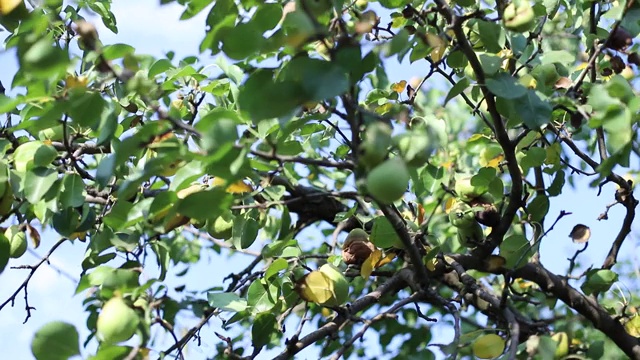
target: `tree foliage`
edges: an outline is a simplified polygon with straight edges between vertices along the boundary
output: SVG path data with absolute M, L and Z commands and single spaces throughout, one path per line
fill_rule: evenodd
M 620 249 L 631 230 L 637 204 L 630 179 L 620 173 L 638 158 L 636 131 L 640 105 L 633 81 L 639 60 L 633 40 L 640 31 L 640 9 L 634 1 L 487 1 L 311 0 L 285 1 L 181 0 L 183 21 L 207 10 L 200 51 L 215 55 L 215 63 L 204 63 L 197 57 L 155 57 L 139 54 L 130 44 L 103 44 L 95 27 L 82 16 L 98 14 L 106 28 L 117 33 L 117 14 L 111 13 L 111 0 L 21 2 L 1 0 L 0 23 L 10 33 L 5 46 L 16 52 L 20 68 L 11 81 L 12 95 L 0 95 L 0 113 L 7 113 L 0 140 L 0 216 L 6 231 L 0 237 L 0 270 L 9 271 L 28 246 L 46 248 L 46 257 L 29 268 L 27 279 L 0 307 L 3 312 L 24 293 L 26 320 L 37 315 L 26 292 L 30 278 L 64 242 L 86 249 L 76 293 L 84 294 L 89 338 L 81 339 L 75 326 L 58 320 L 36 332 L 31 348 L 36 359 L 59 359 L 90 352 L 94 359 L 141 359 L 161 355 L 189 358 L 184 346 L 196 343 L 212 318 L 222 319 L 225 331 L 216 333 L 217 358 L 290 358 L 310 347 L 323 357 L 367 358 L 383 352 L 388 358 L 481 357 L 560 359 L 573 354 L 585 358 L 640 358 L 640 318 L 636 313 L 638 285 L 627 277 L 631 270 L 619 263 Z M 566 274 L 551 273 L 537 250 L 569 212 L 549 213 L 550 206 L 578 178 L 586 178 L 612 201 L 597 220 L 607 220 L 611 206 L 625 208 L 620 227 L 610 229 L 610 250 L 600 265 L 577 274 L 579 251 L 568 261 Z M 225 282 L 206 284 L 208 291 L 196 294 L 181 286 L 170 290 L 165 281 L 167 274 L 189 275 L 190 266 L 218 253 L 220 257 L 246 253 L 255 258 L 245 269 L 227 269 L 212 263 L 216 271 L 229 272 Z M 399 64 L 415 63 L 427 69 L 425 77 L 389 82 L 388 69 Z M 589 244 L 590 228 L 578 224 L 571 235 L 575 242 Z M 182 334 L 179 314 L 198 317 L 198 324 Z M 58 241 L 40 241 L 41 229 L 51 229 Z M 156 337 L 164 333 L 174 339 L 160 350 Z M 619 280 L 626 284 L 624 292 L 611 287 Z

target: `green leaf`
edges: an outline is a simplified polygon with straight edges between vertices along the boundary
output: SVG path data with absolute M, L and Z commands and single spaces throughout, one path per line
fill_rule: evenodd
M 65 174 L 63 180 L 62 185 L 62 189 L 60 194 L 59 199 L 63 207 L 78 207 L 84 205 L 85 198 L 83 194 L 84 190 L 84 184 L 83 180 L 81 176 L 77 174 Z
M 126 56 L 135 52 L 135 48 L 133 46 L 126 44 L 113 44 L 105 46 L 102 50 L 103 57 L 107 60 L 112 60 L 122 58 Z
M 102 288 L 117 290 L 124 290 L 137 288 L 140 284 L 139 283 L 140 271 L 128 269 L 111 269 L 108 267 L 99 267 L 90 274 L 92 275 L 96 274 L 96 271 L 103 268 L 107 270 L 99 280 L 97 276 L 90 276 L 90 281 L 93 286 L 99 286 Z
M 274 3 L 264 3 L 258 7 L 258 9 L 252 18 L 252 22 L 256 28 L 263 32 L 270 30 L 277 26 L 283 15 L 282 7 L 278 4 Z
M 271 310 L 275 305 L 276 299 L 272 294 L 277 295 L 278 290 L 277 286 L 269 284 L 264 284 L 259 280 L 255 280 L 249 287 L 247 293 L 247 304 L 252 307 L 254 313 L 259 313 Z
M 213 0 L 191 0 L 186 3 L 187 7 L 181 16 L 179 20 L 184 20 L 191 19 L 199 13 L 205 8 L 213 2 Z
M 255 241 L 257 237 L 260 226 L 258 222 L 252 218 L 248 218 L 244 223 L 240 244 L 240 249 L 245 249 L 251 246 Z
M 513 269 L 516 266 L 522 266 L 527 263 L 529 258 L 533 255 L 533 251 L 527 239 L 523 235 L 515 234 L 505 238 L 503 242 L 500 245 L 500 250 L 499 255 L 506 259 L 505 268 Z
M 46 193 L 52 190 L 54 184 L 58 178 L 58 173 L 53 169 L 41 167 L 36 167 L 27 172 L 24 181 L 24 193 L 26 198 L 30 203 L 34 204 L 42 200 Z
M 526 150 L 525 156 L 520 160 L 520 165 L 525 173 L 531 168 L 538 167 L 543 165 L 547 155 L 545 149 L 540 147 L 531 147 L 527 152 Z
M 101 113 L 107 104 L 106 102 L 99 93 L 90 91 L 85 91 L 79 88 L 78 91 L 71 91 L 69 99 L 68 112 L 71 118 L 76 122 L 82 126 L 92 127 L 99 122 L 99 118 L 95 115 Z
M 604 292 L 608 291 L 611 286 L 618 280 L 618 274 L 611 270 L 603 269 L 594 269 L 587 272 L 587 276 L 585 281 L 581 287 L 584 293 L 588 295 L 598 292 Z
M 247 301 L 239 296 L 235 293 L 227 292 L 219 293 L 221 292 L 207 292 L 207 298 L 210 305 L 221 310 L 238 312 L 246 310 L 248 306 Z
M 132 352 L 133 348 L 130 346 L 123 346 L 102 344 L 95 355 L 88 358 L 90 360 L 107 360 L 126 359 L 128 355 Z
M 287 64 L 278 79 L 289 80 L 298 83 L 303 92 L 300 96 L 302 102 L 313 101 L 319 101 L 331 98 L 346 92 L 350 84 L 348 77 L 344 69 L 334 63 L 306 57 L 297 57 Z
M 217 108 L 205 115 L 196 125 L 196 129 L 200 131 L 202 135 L 200 146 L 207 152 L 212 153 L 216 151 L 220 148 L 226 145 L 235 143 L 238 138 L 238 131 L 237 126 L 242 122 L 236 112 L 227 109 Z
M 402 242 L 397 234 L 395 230 L 387 218 L 383 216 L 379 216 L 373 219 L 373 226 L 370 238 L 370 240 L 376 247 L 383 248 L 387 248 L 395 246 L 397 247 L 401 247 Z
M 566 66 L 570 66 L 574 64 L 576 60 L 576 55 L 564 50 L 556 50 L 554 51 L 545 51 L 543 55 L 540 58 L 541 64 L 545 64 L 558 63 Z
M 276 275 L 281 271 L 287 269 L 288 269 L 289 264 L 287 260 L 283 258 L 278 258 L 271 263 L 265 272 L 265 276 L 264 274 L 265 279 L 268 279 L 275 275 Z
M 447 94 L 443 105 L 445 105 L 452 99 L 463 92 L 468 88 L 470 84 L 470 80 L 466 77 L 464 77 L 453 86 Z
M 37 360 L 66 360 L 69 358 L 80 354 L 79 345 L 79 336 L 78 332 L 74 326 L 65 322 L 55 321 L 42 326 L 35 334 L 31 344 L 31 349 L 32 353 Z
M 96 175 L 96 181 L 98 185 L 102 188 L 104 188 L 113 176 L 116 164 L 116 158 L 112 153 L 102 158 L 97 168 Z
M 259 349 L 266 345 L 270 342 L 271 337 L 276 333 L 277 329 L 277 321 L 276 317 L 273 313 L 269 312 L 264 312 L 257 315 L 254 320 L 252 326 L 251 332 L 252 338 L 252 344 L 254 348 Z
M 225 192 L 225 190 L 220 188 L 215 188 L 210 190 L 197 192 L 188 196 L 178 203 L 177 212 L 187 217 L 198 220 L 203 221 L 216 218 L 230 207 L 233 200 L 233 196 Z
M 42 78 L 52 76 L 58 76 L 65 71 L 69 61 L 69 57 L 67 51 L 56 46 L 51 36 L 47 36 L 38 40 L 30 46 L 21 55 L 19 49 L 19 57 L 21 69 L 30 75 Z
M 536 222 L 541 222 L 547 214 L 549 210 L 550 205 L 548 197 L 545 195 L 538 195 L 529 203 L 527 207 L 527 211 L 530 216 L 530 220 Z
M 261 29 L 258 28 L 255 23 L 250 22 L 248 23 L 242 23 L 229 30 L 222 39 L 222 49 L 229 58 L 237 60 L 241 60 L 260 53 L 265 42 Z
M 253 73 L 240 89 L 238 103 L 239 109 L 246 112 L 255 124 L 261 120 L 283 116 L 291 113 L 303 103 L 301 95 L 303 92 L 302 87 L 297 83 L 290 81 L 273 83 L 273 70 L 260 69 Z
M 30 141 L 17 147 L 14 153 L 14 163 L 16 171 L 24 172 L 34 167 L 46 167 L 59 155 L 53 146 L 45 144 L 40 141 Z
M 388 9 L 394 9 L 399 7 L 405 4 L 405 1 L 403 0 L 379 0 L 380 5 Z
M 503 49 L 506 41 L 505 32 L 502 26 L 497 23 L 480 20 L 476 20 L 477 27 L 480 40 L 484 46 L 487 51 L 493 53 L 497 53 Z
M 149 69 L 148 74 L 149 78 L 151 78 L 155 77 L 155 76 L 165 72 L 170 69 L 174 68 L 170 60 L 166 59 L 158 59 Z
M 489 90 L 494 94 L 499 97 L 510 99 L 515 99 L 521 97 L 525 95 L 528 90 L 523 86 L 512 76 L 505 73 L 501 73 L 492 78 L 486 79 L 486 85 Z
M 541 99 L 539 95 L 533 90 L 528 90 L 526 95 L 519 98 L 510 100 L 516 110 L 515 115 L 518 118 L 531 129 L 536 129 L 548 123 L 551 118 L 552 108 L 548 101 Z

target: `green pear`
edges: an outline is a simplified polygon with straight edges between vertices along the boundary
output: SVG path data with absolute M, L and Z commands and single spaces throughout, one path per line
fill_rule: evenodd
M 458 228 L 462 227 L 466 228 L 472 226 L 476 221 L 474 212 L 470 206 L 464 202 L 458 201 L 453 206 L 450 210 L 449 215 L 449 219 L 453 226 L 458 227 Z
M 388 149 L 392 142 L 392 137 L 391 139 L 392 129 L 387 123 L 376 122 L 369 125 L 366 130 L 361 144 L 359 150 L 359 156 L 360 162 L 370 169 L 375 167 L 379 164 L 384 161 L 388 154 Z
M 509 4 L 505 9 L 503 15 L 503 23 L 507 29 L 517 32 L 525 32 L 530 31 L 535 24 L 535 13 L 528 0 L 520 0 L 517 6 L 515 1 Z
M 24 231 L 20 230 L 20 227 L 16 225 L 11 225 L 4 233 L 5 237 L 9 240 L 10 244 L 10 258 L 18 258 L 22 256 L 26 252 L 27 248 L 27 242 L 26 235 Z
M 134 335 L 140 320 L 137 313 L 132 308 L 128 306 L 122 298 L 118 297 L 114 297 L 105 303 L 98 317 L 96 325 L 97 336 L 100 341 L 109 344 L 116 344 L 128 340 Z
M 482 228 L 478 223 L 474 221 L 474 223 L 466 227 L 458 227 L 458 239 L 461 245 L 465 247 L 473 247 L 481 243 L 484 238 L 484 234 Z
M 406 166 L 402 160 L 398 158 L 392 158 L 382 163 L 373 169 L 367 176 L 366 184 L 368 192 L 377 200 L 384 204 L 390 204 L 400 199 L 406 191 L 410 179 L 410 175 Z

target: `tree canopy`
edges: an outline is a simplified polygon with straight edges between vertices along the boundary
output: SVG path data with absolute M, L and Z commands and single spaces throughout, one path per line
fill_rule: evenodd
M 44 1 L 0 0 L 0 25 L 9 33 L 4 46 L 18 56 L 18 72 L 2 75 L 0 113 L 7 114 L 0 129 L 0 272 L 26 271 L 24 282 L 0 303 L 0 311 L 24 311 L 25 322 L 41 315 L 28 292 L 29 281 L 66 242 L 85 249 L 75 295 L 84 297 L 85 324 L 66 322 L 64 311 L 34 334 L 30 349 L 37 360 L 72 358 L 109 359 L 190 358 L 189 348 L 208 340 L 215 351 L 206 357 L 227 359 L 294 358 L 299 353 L 328 358 L 394 358 L 398 359 L 465 358 L 543 359 L 640 357 L 639 270 L 622 251 L 633 228 L 637 203 L 633 191 L 639 152 L 637 133 L 640 105 L 636 84 L 640 6 L 633 0 L 609 2 L 550 0 L 479 1 L 467 0 L 307 0 L 285 1 L 227 0 L 160 0 L 183 6 L 182 21 L 208 12 L 201 30 L 200 56 L 144 56 L 128 43 L 104 43 L 89 15 L 117 34 L 119 17 L 136 15 L 112 13 L 111 0 Z M 608 202 L 597 219 L 568 218 L 572 209 L 561 202 L 563 194 L 584 178 Z M 551 271 L 538 249 L 553 237 L 577 244 L 561 273 Z M 205 292 L 166 282 L 169 275 L 188 279 L 196 265 L 213 259 L 208 268 L 226 276 L 224 281 L 205 284 Z M 608 250 L 591 267 L 579 262 L 591 239 L 590 222 L 607 221 L 609 233 L 591 241 L 605 242 Z M 423 66 L 425 74 L 406 73 L 401 81 L 389 80 L 389 70 L 409 63 Z M 29 248 L 43 251 L 42 259 L 29 265 L 20 260 Z M 237 254 L 253 258 L 247 266 L 233 266 Z M 568 237 L 555 229 L 561 226 L 573 228 Z M 222 330 L 211 330 L 213 320 L 222 321 Z M 90 332 L 81 338 L 80 325 Z

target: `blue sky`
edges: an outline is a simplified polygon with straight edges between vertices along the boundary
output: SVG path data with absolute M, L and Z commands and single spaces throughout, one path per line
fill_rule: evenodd
M 86 317 L 81 304 L 85 294 L 73 295 L 76 284 L 65 276 L 58 273 L 57 268 L 77 279 L 80 272 L 79 265 L 83 257 L 85 245 L 81 243 L 65 243 L 51 258 L 52 267 L 42 265 L 29 284 L 29 301 L 36 309 L 27 323 L 22 324 L 25 317 L 23 292 L 17 298 L 14 308 L 6 308 L 0 311 L 0 345 L 3 350 L 3 357 L 10 359 L 31 359 L 30 342 L 35 331 L 44 324 L 55 319 L 74 323 L 81 332 L 81 342 L 86 336 L 88 331 L 84 330 Z M 567 271 L 567 257 L 582 246 L 574 245 L 567 236 L 575 223 L 586 223 L 592 230 L 592 236 L 588 250 L 579 258 L 583 269 L 592 264 L 599 267 L 608 251 L 610 242 L 619 228 L 624 214 L 622 206 L 615 206 L 609 213 L 610 220 L 599 222 L 595 219 L 613 199 L 614 185 L 605 185 L 601 197 L 596 197 L 597 188 L 588 188 L 589 179 L 577 181 L 577 191 L 568 189 L 558 198 L 553 198 L 547 221 L 547 227 L 553 221 L 561 210 L 570 211 L 573 215 L 565 217 L 541 244 L 541 260 L 551 271 L 562 274 Z M 157 1 L 115 1 L 112 7 L 118 21 L 119 34 L 113 34 L 100 25 L 100 21 L 94 18 L 103 44 L 126 43 L 133 45 L 138 53 L 147 53 L 161 58 L 166 51 L 175 51 L 178 59 L 188 55 L 198 55 L 199 44 L 204 34 L 204 21 L 207 11 L 186 22 L 178 21 L 183 8 L 177 5 L 159 6 Z M 232 257 L 212 254 L 203 256 L 202 261 L 193 267 L 186 278 L 188 289 L 201 290 L 222 284 L 222 279 L 231 269 L 240 270 L 253 259 L 249 256 L 240 254 Z M 188 359 L 203 359 L 212 353 L 212 349 L 219 340 L 213 336 L 213 331 L 221 331 L 220 320 L 213 318 L 210 329 L 206 331 L 200 348 L 192 344 L 188 348 Z M 424 76 L 428 70 L 428 64 L 419 62 L 414 65 L 389 63 L 389 78 L 391 82 Z M 8 269 L 0 276 L 0 302 L 5 300 L 24 281 L 28 271 Z M 34 264 L 58 238 L 54 232 L 45 231 L 40 249 L 30 252 L 21 259 L 13 260 L 9 265 Z M 17 66 L 14 52 L 0 52 L 0 79 L 7 89 Z M 633 237 L 626 241 L 621 254 L 638 257 L 637 239 Z M 156 350 L 165 349 L 171 342 L 168 336 L 152 347 Z M 169 287 L 180 284 L 185 280 L 168 277 L 167 283 Z M 183 328 L 187 329 L 195 323 L 196 319 L 184 319 Z M 448 335 L 440 335 L 444 338 L 434 342 L 448 342 Z M 309 237 L 321 237 L 319 233 L 307 233 Z M 314 352 L 305 353 L 312 360 Z M 145 277 L 154 273 L 156 269 L 152 269 Z M 91 351 L 83 351 L 83 355 L 89 355 Z M 202 57 L 205 64 L 208 57 Z

